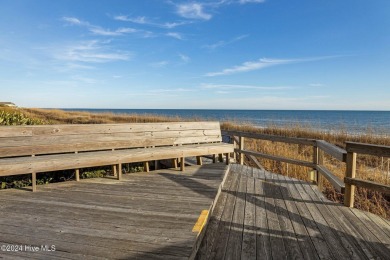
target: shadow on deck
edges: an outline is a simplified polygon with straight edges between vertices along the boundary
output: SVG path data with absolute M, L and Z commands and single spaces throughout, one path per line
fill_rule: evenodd
M 302 181 L 244 166 L 232 164 L 217 195 L 218 188 L 226 171 L 225 164 L 207 164 L 209 165 L 187 167 L 184 173 L 174 170 L 161 170 L 149 173 L 126 174 L 122 181 L 107 179 L 94 179 L 41 186 L 38 192 L 34 193 L 18 190 L 5 190 L 0 192 L 0 245 L 55 246 L 56 251 L 20 252 L 10 252 L 0 251 L 0 259 L 165 259 L 219 259 L 390 259 L 390 222 L 375 215 L 328 201 L 314 186 Z M 208 223 L 199 235 L 191 231 L 201 211 L 210 207 L 217 194 Z
M 198 239 L 199 248 L 194 248 L 193 256 L 197 259 L 360 259 L 390 259 L 390 223 L 375 215 L 328 201 L 315 187 L 305 182 L 260 170 L 238 165 L 231 165 L 231 168 L 207 225 Z

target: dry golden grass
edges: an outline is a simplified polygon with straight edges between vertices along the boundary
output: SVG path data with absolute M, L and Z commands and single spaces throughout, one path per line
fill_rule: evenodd
M 257 128 L 252 125 L 239 122 L 225 122 L 221 124 L 221 128 L 225 130 L 233 130 L 283 136 L 316 139 L 321 139 L 343 148 L 345 147 L 345 141 L 349 141 L 385 145 L 390 146 L 390 136 L 378 136 L 371 131 L 357 135 L 349 135 L 346 131 L 340 130 L 339 132 L 319 131 L 306 126 L 298 125 L 293 125 L 283 128 L 271 125 L 265 128 Z M 190 119 L 185 119 L 177 117 L 168 117 L 151 115 L 124 114 L 120 115 L 111 113 L 102 113 L 72 112 L 60 110 L 36 109 L 20 109 L 27 117 L 39 119 L 48 124 L 89 124 L 112 123 L 128 123 L 188 121 L 201 120 L 196 118 Z M 290 158 L 308 161 L 312 161 L 313 151 L 312 147 L 301 145 L 250 139 L 246 139 L 245 145 L 245 149 Z M 357 175 L 359 178 L 366 179 L 386 184 L 390 183 L 388 169 L 390 162 L 384 158 L 362 155 L 358 157 L 358 168 Z M 390 196 L 358 187 L 355 199 L 355 207 L 371 212 L 390 219 Z M 305 167 L 264 159 L 258 158 L 261 163 L 267 170 L 304 180 L 308 180 L 308 174 L 312 169 Z M 342 163 L 329 156 L 324 155 L 324 165 L 337 176 L 342 179 L 345 173 L 345 163 Z M 338 193 L 327 180 L 323 180 L 323 192 L 330 199 L 337 202 L 343 202 L 343 194 Z

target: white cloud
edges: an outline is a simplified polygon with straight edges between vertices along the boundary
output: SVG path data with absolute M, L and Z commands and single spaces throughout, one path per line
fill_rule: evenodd
M 254 3 L 263 3 L 266 1 L 264 0 L 239 0 L 240 5 L 241 4 Z
M 185 18 L 190 19 L 208 20 L 212 18 L 212 15 L 205 12 L 204 13 L 204 8 L 203 4 L 199 3 L 188 3 L 184 4 L 180 4 L 176 6 L 178 15 Z
M 152 93 L 163 93 L 176 92 L 174 93 L 179 92 L 192 92 L 195 90 L 189 89 L 180 88 L 176 88 L 174 89 L 160 89 L 150 90 L 147 92 Z
M 67 46 L 63 46 L 55 49 L 53 54 L 56 59 L 61 60 L 74 62 L 95 63 L 103 63 L 117 61 L 125 61 L 131 59 L 131 54 L 127 52 L 113 51 L 108 47 L 101 42 L 94 40 L 90 41 L 87 41 L 72 45 Z
M 167 61 L 158 61 L 160 62 L 156 62 L 150 63 L 150 66 L 157 68 L 167 67 L 166 66 L 170 63 Z
M 325 56 L 323 57 L 306 58 L 296 59 L 272 59 L 262 58 L 257 61 L 249 61 L 243 63 L 243 64 L 230 68 L 225 69 L 221 70 L 223 71 L 206 73 L 205 76 L 212 77 L 217 76 L 228 75 L 238 73 L 251 71 L 258 70 L 273 66 L 286 64 L 306 62 L 322 60 L 340 57 L 342 56 Z
M 241 40 L 249 36 L 247 35 L 241 35 L 239 36 L 227 41 L 219 41 L 213 44 L 207 45 L 202 46 L 211 50 L 212 50 L 228 45 Z
M 63 17 L 62 20 L 68 22 L 69 24 L 78 25 L 85 25 L 83 24 L 87 25 L 88 23 L 83 22 L 77 18 L 73 17 Z
M 120 36 L 129 33 L 134 33 L 139 31 L 133 28 L 119 28 L 115 30 L 106 29 L 99 26 L 96 26 L 89 23 L 90 22 L 83 21 L 77 18 L 73 17 L 63 17 L 62 20 L 72 25 L 76 25 L 85 27 L 92 33 L 96 35 L 105 36 Z
M 201 88 L 208 89 L 214 89 L 222 91 L 230 90 L 234 91 L 232 90 L 282 90 L 291 89 L 294 87 L 290 86 L 263 86 L 245 85 L 225 84 L 201 84 Z
M 135 17 L 131 17 L 124 15 L 119 15 L 114 17 L 115 20 L 127 22 L 131 22 L 133 23 L 145 25 L 157 27 L 168 29 L 172 29 L 179 26 L 185 25 L 190 23 L 192 23 L 188 21 L 172 22 L 167 22 L 163 23 L 155 22 L 144 16 Z
M 166 36 L 174 38 L 179 40 L 183 40 L 183 36 L 179 33 L 175 32 L 170 32 L 165 34 Z
M 186 55 L 180 53 L 178 54 L 181 60 L 185 63 L 186 63 L 190 62 L 190 58 Z

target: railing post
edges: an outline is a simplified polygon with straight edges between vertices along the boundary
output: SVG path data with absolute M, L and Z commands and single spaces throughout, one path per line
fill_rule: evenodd
M 347 152 L 346 169 L 346 177 L 353 178 L 355 178 L 356 174 L 356 160 L 357 154 L 353 152 Z M 344 205 L 348 207 L 353 207 L 354 205 L 355 185 L 353 185 L 345 183 Z
M 237 140 L 236 142 L 235 136 L 231 136 L 232 140 L 232 143 L 235 150 L 237 146 Z M 233 151 L 233 156 L 234 162 L 236 162 L 237 156 L 236 157 L 236 153 L 237 152 Z
M 323 163 L 323 153 L 319 148 L 317 145 L 313 146 L 313 162 L 316 166 L 318 165 L 322 165 Z M 314 179 L 320 191 L 322 188 L 322 176 L 320 172 L 315 168 L 313 168 L 315 174 Z
M 241 136 L 239 138 L 239 149 L 240 151 L 244 150 L 244 138 L 245 137 Z M 244 163 L 244 154 L 240 152 L 239 157 L 239 162 L 242 166 Z

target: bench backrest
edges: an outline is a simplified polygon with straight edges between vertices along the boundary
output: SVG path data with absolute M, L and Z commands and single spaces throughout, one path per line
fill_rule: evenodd
M 86 151 L 116 149 L 145 147 L 156 146 L 166 146 L 216 142 L 221 142 L 222 140 L 219 122 L 172 122 L 168 123 L 138 123 L 124 124 L 54 125 L 26 126 L 0 126 L 0 157 L 23 156 Z

